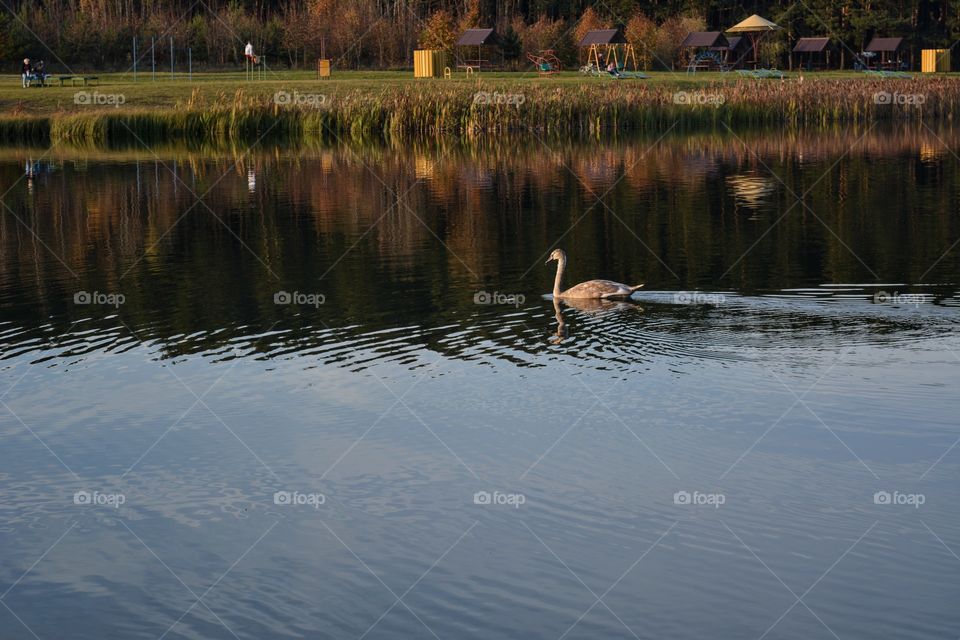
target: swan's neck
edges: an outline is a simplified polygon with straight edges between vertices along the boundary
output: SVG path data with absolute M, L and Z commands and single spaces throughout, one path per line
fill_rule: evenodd
M 566 256 L 559 258 L 553 289 L 553 295 L 555 299 L 559 298 L 561 293 L 561 286 L 566 264 Z

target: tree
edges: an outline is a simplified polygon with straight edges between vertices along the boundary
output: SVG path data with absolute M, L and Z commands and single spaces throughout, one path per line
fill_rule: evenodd
M 418 46 L 422 49 L 428 49 L 452 51 L 457 38 L 455 31 L 454 20 L 451 14 L 445 10 L 440 10 L 431 15 L 418 39 Z

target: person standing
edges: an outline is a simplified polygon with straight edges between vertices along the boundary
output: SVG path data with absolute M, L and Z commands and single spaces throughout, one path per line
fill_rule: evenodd
M 24 58 L 22 65 L 21 73 L 22 81 L 22 87 L 25 88 L 30 85 L 31 67 L 29 58 Z
M 244 52 L 246 60 L 252 64 L 257 64 L 257 58 L 254 53 L 254 48 L 251 42 L 247 41 Z

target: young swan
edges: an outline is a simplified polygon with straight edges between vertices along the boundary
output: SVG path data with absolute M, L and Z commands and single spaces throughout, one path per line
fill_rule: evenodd
M 644 286 L 643 283 L 632 287 L 614 281 L 597 279 L 583 282 L 561 292 L 561 283 L 567 263 L 566 253 L 561 249 L 554 249 L 545 264 L 549 264 L 550 261 L 556 260 L 558 264 L 553 291 L 553 299 L 624 299 L 629 298 L 631 294 Z

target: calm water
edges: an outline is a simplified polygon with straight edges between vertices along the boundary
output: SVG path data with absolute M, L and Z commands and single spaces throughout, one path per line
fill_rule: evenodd
M 0 378 L 0 637 L 13 639 L 192 638 L 957 638 L 960 634 L 960 396 L 960 246 L 960 135 L 924 128 L 842 132 L 813 135 L 671 135 L 668 139 L 562 145 L 532 140 L 499 146 L 186 152 L 0 151 Z M 554 245 L 568 250 L 570 284 L 597 276 L 647 285 L 634 304 L 555 306 L 548 296 L 555 267 L 542 264 Z

